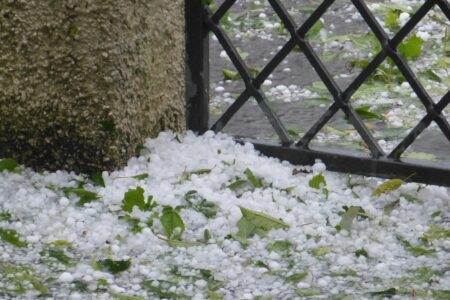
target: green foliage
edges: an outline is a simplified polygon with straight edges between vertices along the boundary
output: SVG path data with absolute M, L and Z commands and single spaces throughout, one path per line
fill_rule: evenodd
M 228 80 L 232 80 L 234 81 L 242 79 L 241 75 L 236 71 L 234 71 L 227 69 L 223 69 L 222 71 L 224 78 L 224 79 Z
M 147 173 L 143 173 L 141 174 L 135 175 L 131 177 L 131 178 L 139 180 L 143 180 L 149 177 L 149 174 Z
M 140 187 L 135 188 L 137 189 L 130 189 L 124 194 L 124 198 L 122 202 L 122 210 L 128 212 L 132 212 L 132 210 L 134 206 L 138 207 L 140 210 L 144 211 L 146 207 L 146 205 L 144 195 L 144 191 L 145 190 Z
M 313 256 L 318 257 L 325 255 L 331 252 L 331 249 L 327 247 L 317 247 L 319 248 L 314 248 L 310 251 Z
M 245 239 L 254 235 L 254 234 L 263 235 L 268 231 L 275 229 L 284 229 L 289 228 L 289 225 L 280 220 L 263 213 L 254 211 L 243 207 L 239 207 L 243 216 L 237 223 L 238 231 L 239 229 L 237 236 Z
M 354 220 L 359 214 L 362 209 L 360 206 L 350 206 L 345 212 L 342 216 L 339 224 L 339 228 L 341 229 L 350 230 L 353 222 Z
M 320 33 L 320 32 L 324 27 L 325 26 L 324 22 L 320 19 L 310 28 L 311 29 L 307 32 L 306 37 L 310 39 L 314 39 L 318 37 Z
M 6 229 L 0 228 L 0 239 L 16 247 L 21 248 L 26 247 L 26 242 L 24 242 L 16 231 L 12 229 Z
M 104 259 L 102 260 L 97 260 L 94 265 L 94 268 L 99 270 L 108 272 L 113 274 L 117 274 L 121 272 L 126 271 L 131 265 L 131 260 L 120 260 Z
M 145 298 L 134 296 L 126 295 L 118 293 L 111 293 L 111 294 L 114 299 L 121 300 L 145 300 Z
M 43 250 L 40 253 L 41 256 L 55 259 L 57 261 L 62 264 L 66 266 L 72 266 L 74 265 L 71 258 L 69 257 L 61 247 L 54 246 L 50 246 L 48 247 L 47 247 Z
M 292 244 L 290 241 L 286 240 L 278 240 L 272 243 L 271 243 L 267 246 L 267 250 L 273 252 L 271 251 L 276 252 L 280 254 L 284 254 L 289 251 L 292 246 Z
M 434 255 L 436 251 L 433 249 L 428 249 L 416 246 L 414 246 L 408 241 L 399 235 L 396 236 L 396 237 L 398 241 L 402 244 L 405 249 L 406 250 L 415 256 L 432 256 Z
M 443 239 L 449 239 L 450 237 L 450 229 L 445 229 L 438 226 L 431 224 L 433 225 L 430 225 L 429 229 L 423 236 L 423 240 L 429 243 L 436 240 Z
M 316 189 L 321 189 L 324 194 L 325 194 L 326 198 L 328 198 L 329 191 L 328 190 L 326 187 L 326 182 L 325 178 L 321 172 L 320 174 L 316 175 L 310 179 L 309 184 L 310 187 Z
M 248 167 L 244 172 L 246 176 L 249 183 L 250 182 L 253 186 L 253 187 L 258 188 L 262 188 L 263 186 L 262 180 L 259 177 L 258 179 Z
M 28 290 L 30 286 L 36 291 L 40 294 L 44 294 L 48 292 L 48 288 L 44 284 L 41 277 L 30 267 L 17 265 L 7 262 L 0 260 L 0 268 L 2 276 L 0 276 L 0 295 L 10 294 L 15 295 L 25 294 Z
M 390 179 L 381 184 L 373 191 L 372 196 L 379 196 L 384 193 L 388 193 L 396 190 L 402 186 L 405 182 L 404 180 L 400 179 Z
M 135 207 L 136 206 L 139 210 L 144 211 L 149 211 L 151 210 L 158 205 L 156 201 L 154 201 L 152 196 L 147 197 L 147 200 L 145 200 L 144 193 L 144 189 L 140 188 L 142 187 L 138 187 L 135 189 L 130 189 L 124 194 L 124 198 L 122 202 L 122 210 L 126 212 L 132 212 L 134 206 Z
M 355 111 L 361 119 L 365 120 L 376 119 L 380 120 L 384 120 L 384 117 L 381 115 L 370 111 L 371 106 L 369 105 L 365 105 L 363 106 L 355 107 L 354 109 Z
M 79 201 L 77 203 L 78 206 L 82 206 L 85 204 L 90 203 L 97 200 L 101 198 L 97 193 L 83 189 L 84 188 L 75 188 L 65 187 L 67 188 L 63 188 L 63 191 L 66 195 L 67 196 L 71 193 L 73 193 L 79 197 Z
M 358 249 L 354 252 L 356 256 L 356 257 L 365 256 L 363 257 L 369 258 L 369 255 L 367 251 L 363 248 L 359 249 Z
M 322 173 L 321 173 L 317 175 L 316 175 L 310 179 L 309 184 L 310 187 L 315 189 L 319 189 L 324 186 L 326 186 L 326 181 Z
M 394 30 L 398 30 L 399 28 L 399 16 L 402 12 L 401 10 L 395 9 L 394 10 L 390 10 L 387 14 L 384 21 L 385 21 L 385 24 L 389 29 Z
M 419 57 L 422 53 L 422 49 L 424 41 L 420 38 L 415 35 L 413 35 L 398 46 L 398 50 L 399 52 L 404 58 L 409 59 L 414 59 Z
M 197 191 L 193 190 L 191 190 L 186 193 L 184 197 L 186 201 L 193 209 L 203 214 L 206 218 L 211 218 L 215 217 L 219 209 L 219 206 L 213 202 L 209 201 L 206 199 L 200 196 Z
M 308 272 L 299 272 L 301 273 L 297 273 L 289 276 L 284 280 L 287 282 L 296 284 L 304 279 L 308 276 Z
M 176 240 L 180 239 L 182 235 L 185 230 L 185 226 L 182 219 L 176 210 L 169 206 L 164 206 L 162 214 L 160 221 L 162 225 L 167 238 L 170 240 Z
M 228 186 L 229 189 L 234 190 L 235 190 L 247 184 L 248 183 L 247 180 L 239 179 L 236 180 L 232 183 L 229 185 Z
M 321 294 L 322 293 L 320 289 L 316 287 L 309 287 L 311 288 L 296 289 L 295 291 L 296 295 L 300 296 L 301 297 L 308 297 L 317 296 Z
M 164 280 L 158 280 L 156 285 L 154 280 L 147 280 L 142 283 L 143 286 L 150 291 L 154 295 L 164 299 L 188 300 L 192 298 L 185 295 L 169 291 L 172 286 L 176 286 L 176 283 Z
M 5 171 L 8 172 L 19 172 L 20 170 L 20 169 L 16 160 L 11 158 L 7 158 L 0 160 L 0 173 Z
M 90 179 L 94 185 L 94 186 L 98 186 L 105 187 L 105 183 L 101 172 L 97 172 L 93 174 L 92 174 L 90 178 Z
M 10 221 L 12 220 L 12 216 L 9 212 L 5 211 L 7 212 L 1 212 L 0 215 L 0 222 L 6 221 Z

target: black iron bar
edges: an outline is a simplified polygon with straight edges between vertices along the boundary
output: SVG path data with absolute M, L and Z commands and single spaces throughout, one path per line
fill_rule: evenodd
M 185 94 L 186 98 L 186 124 L 187 128 L 198 133 L 202 133 L 208 130 L 209 112 L 209 39 L 208 34 L 209 30 L 203 22 L 204 12 L 203 6 L 200 0 L 196 1 L 185 1 L 186 46 L 185 69 L 186 90 Z

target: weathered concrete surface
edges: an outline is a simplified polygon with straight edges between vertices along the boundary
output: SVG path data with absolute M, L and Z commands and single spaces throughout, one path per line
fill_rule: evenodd
M 165 129 L 180 130 L 184 129 L 184 0 L 145 0 L 1 0 L 0 5 L 0 157 L 13 157 L 29 166 L 39 169 L 64 169 L 86 172 L 97 170 L 110 170 L 121 167 L 135 152 L 136 147 L 147 137 L 155 136 L 158 132 Z

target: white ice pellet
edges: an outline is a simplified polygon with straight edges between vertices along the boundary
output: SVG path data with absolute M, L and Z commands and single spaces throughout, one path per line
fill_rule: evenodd
M 70 273 L 66 272 L 62 272 L 58 278 L 58 281 L 63 282 L 69 283 L 73 281 L 74 280 L 74 276 Z
M 268 79 L 267 79 L 263 82 L 263 86 L 268 86 L 272 85 L 272 81 Z
M 323 163 L 319 161 L 315 161 L 317 162 L 312 166 L 312 170 L 316 173 L 324 172 L 326 169 L 326 165 Z

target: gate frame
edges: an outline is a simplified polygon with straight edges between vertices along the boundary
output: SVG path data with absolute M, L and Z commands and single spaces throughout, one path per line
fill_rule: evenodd
M 265 76 L 268 76 L 283 58 L 277 62 L 277 56 L 284 51 L 286 55 L 293 50 L 285 50 L 287 44 L 300 45 L 308 58 L 321 79 L 328 87 L 333 96 L 337 110 L 342 109 L 347 114 L 358 131 L 364 135 L 366 128 L 359 119 L 348 101 L 353 90 L 341 92 L 338 87 L 333 94 L 334 85 L 328 73 L 319 60 L 314 57 L 315 53 L 307 48 L 309 44 L 304 35 L 335 1 L 324 0 L 310 17 L 297 29 L 279 0 L 268 0 L 290 33 L 292 37 L 257 77 L 253 78 L 221 27 L 219 23 L 220 19 L 236 0 L 226 0 L 214 14 L 206 7 L 207 0 L 185 0 L 186 37 L 186 119 L 187 129 L 201 134 L 208 130 L 220 131 L 246 100 L 240 99 L 242 95 L 255 98 L 281 139 L 281 143 L 266 143 L 244 138 L 234 138 L 239 143 L 251 142 L 261 154 L 288 161 L 293 164 L 311 165 L 318 159 L 325 163 L 328 171 L 333 171 L 385 178 L 409 178 L 413 174 L 411 181 L 422 183 L 450 186 L 450 163 L 401 158 L 401 154 L 413 143 L 418 135 L 434 120 L 448 138 L 450 134 L 446 127 L 448 123 L 441 113 L 450 101 L 450 91 L 435 105 L 404 59 L 397 52 L 396 47 L 435 5 L 439 6 L 450 21 L 450 6 L 446 0 L 427 0 L 394 38 L 390 39 L 376 21 L 370 11 L 362 0 L 351 0 L 380 41 L 383 49 L 350 85 L 350 89 L 357 89 L 377 67 L 383 61 L 388 57 L 392 58 L 410 83 L 424 105 L 427 114 L 419 123 L 389 155 L 385 155 L 375 140 L 373 147 L 369 145 L 371 155 L 361 152 L 323 147 L 309 147 L 309 142 L 320 129 L 317 123 L 309 130 L 301 140 L 295 143 L 286 132 L 283 125 L 274 112 L 267 105 L 267 100 L 259 89 Z M 232 106 L 236 106 L 230 114 L 227 110 L 221 118 L 225 118 L 224 124 L 220 120 L 209 128 L 209 35 L 211 31 L 218 35 L 219 41 L 237 68 L 245 83 L 245 90 Z M 318 121 L 324 126 L 331 116 L 326 114 Z M 370 132 L 364 141 L 374 142 Z M 307 143 L 301 143 L 306 137 Z

